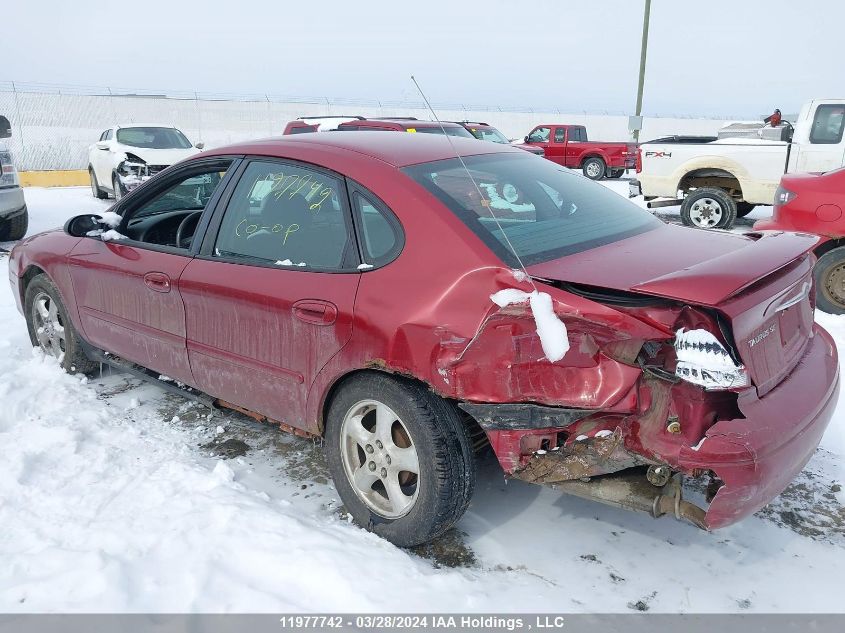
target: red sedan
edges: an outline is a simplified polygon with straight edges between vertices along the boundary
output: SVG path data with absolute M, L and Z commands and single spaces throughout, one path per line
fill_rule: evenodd
M 506 146 L 443 136 L 365 133 L 302 135 L 236 145 L 201 154 L 164 171 L 125 197 L 106 216 L 77 216 L 62 229 L 27 238 L 10 254 L 10 280 L 34 344 L 57 357 L 67 371 L 86 372 L 98 361 L 115 364 L 141 376 L 185 384 L 184 393 L 279 424 L 289 431 L 325 439 L 329 465 L 342 502 L 360 524 L 401 546 L 422 543 L 442 533 L 463 515 L 475 483 L 474 452 L 491 446 L 507 475 L 619 506 L 683 518 L 710 530 L 750 515 L 780 493 L 811 457 L 833 412 L 840 379 L 833 339 L 813 321 L 811 252 L 817 238 L 789 233 L 747 237 L 668 226 L 616 194 L 549 161 Z M 703 477 L 708 493 L 699 506 L 682 498 L 682 477 Z
M 828 313 L 845 314 L 845 214 L 845 168 L 821 174 L 811 173 L 789 174 L 783 176 L 776 194 L 772 218 L 757 221 L 754 226 L 755 230 L 781 230 L 806 232 L 818 235 L 820 240 L 814 251 L 818 259 L 815 268 L 816 303 L 818 307 Z

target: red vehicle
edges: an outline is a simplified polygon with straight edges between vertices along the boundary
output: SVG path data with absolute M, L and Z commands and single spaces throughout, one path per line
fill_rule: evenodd
M 319 132 L 336 130 L 339 124 L 350 121 L 359 120 L 364 118 L 356 115 L 346 116 L 341 114 L 336 116 L 312 116 L 300 117 L 287 123 L 283 132 L 284 135 Z
M 523 143 L 513 143 L 496 128 L 484 122 L 459 121 L 461 122 L 455 122 L 462 126 L 476 138 L 481 140 L 514 146 L 537 155 L 545 155 L 543 148 Z
M 842 212 L 845 207 L 845 168 L 823 173 L 800 173 L 784 175 L 776 192 L 772 218 L 757 221 L 754 225 L 754 230 L 781 230 L 806 232 L 818 235 L 820 240 L 814 250 L 818 260 L 815 267 L 816 304 L 820 309 L 832 314 L 845 314 L 845 217 Z
M 782 491 L 812 455 L 836 405 L 840 380 L 834 340 L 813 321 L 811 236 L 791 233 L 750 236 L 705 232 L 665 224 L 613 192 L 514 147 L 432 135 L 332 133 L 256 141 L 208 151 L 173 166 L 128 194 L 104 217 L 78 215 L 59 229 L 25 239 L 10 253 L 9 280 L 34 345 L 57 357 L 65 370 L 85 372 L 104 361 L 154 379 L 163 374 L 188 386 L 189 395 L 265 419 L 300 434 L 325 438 L 329 466 L 343 504 L 360 524 L 401 546 L 420 543 L 446 531 L 467 509 L 475 481 L 474 449 L 490 444 L 506 475 L 653 515 L 671 514 L 712 530 L 752 514 Z M 698 476 L 707 482 L 707 509 L 681 498 L 681 478 Z
M 635 168 L 637 147 L 635 143 L 588 141 L 586 127 L 578 125 L 545 124 L 536 126 L 525 138 L 525 143 L 531 145 L 543 148 L 546 158 L 565 167 L 582 169 L 585 176 L 593 180 L 600 180 L 605 177 L 620 178 L 626 170 Z

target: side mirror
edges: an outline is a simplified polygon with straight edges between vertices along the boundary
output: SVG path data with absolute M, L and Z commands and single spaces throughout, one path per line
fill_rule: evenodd
M 529 136 L 525 136 L 524 138 L 524 142 L 527 143 L 531 142 L 530 141 L 530 137 Z
M 194 147 L 200 150 L 204 149 L 205 145 L 205 143 L 203 142 L 199 142 L 195 144 Z
M 100 150 L 109 150 L 109 143 L 106 141 L 99 141 L 94 145 Z
M 64 232 L 69 235 L 75 237 L 96 237 L 89 234 L 95 231 L 102 231 L 106 226 L 99 221 L 101 217 L 91 214 L 83 214 L 71 218 L 64 224 Z

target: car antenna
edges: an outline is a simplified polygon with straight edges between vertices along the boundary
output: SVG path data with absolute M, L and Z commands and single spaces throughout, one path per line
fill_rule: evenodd
M 411 79 L 420 94 L 428 109 L 440 127 L 443 134 L 449 143 L 452 150 L 459 160 L 465 171 L 475 188 L 482 202 L 482 206 L 486 207 L 504 238 L 508 247 L 516 259 L 526 279 L 531 285 L 536 293 L 538 289 L 522 260 L 509 238 L 498 218 L 493 211 L 491 201 L 489 197 L 485 197 L 476 181 L 467 166 L 463 158 L 456 148 L 450 136 L 446 132 L 445 128 L 414 76 L 411 74 Z

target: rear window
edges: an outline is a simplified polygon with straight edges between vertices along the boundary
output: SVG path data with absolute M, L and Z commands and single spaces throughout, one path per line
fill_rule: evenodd
M 613 242 L 660 227 L 662 223 L 648 212 L 608 189 L 542 158 L 525 153 L 515 153 L 465 157 L 466 171 L 458 158 L 410 166 L 402 170 L 437 197 L 505 262 L 513 268 L 519 265 L 507 244 L 509 240 L 526 266 L 539 263 Z M 478 186 L 478 191 L 469 176 L 467 169 Z
M 442 128 L 439 126 L 432 126 L 430 127 L 423 127 L 415 128 L 416 133 L 437 134 L 444 134 L 450 136 L 471 138 L 475 138 L 471 133 L 461 126 L 450 127 L 446 126 Z

